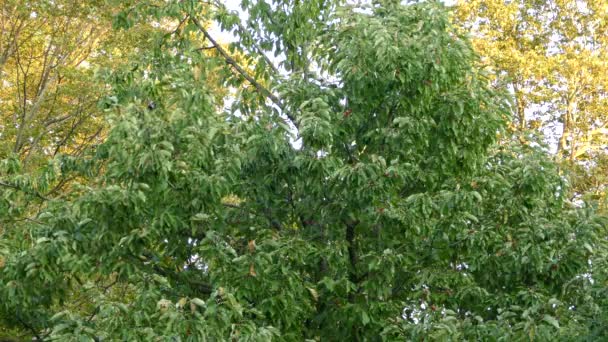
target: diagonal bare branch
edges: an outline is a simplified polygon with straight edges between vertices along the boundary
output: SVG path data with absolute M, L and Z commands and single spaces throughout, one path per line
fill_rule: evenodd
M 280 99 L 251 76 L 243 67 L 239 65 L 221 45 L 214 39 L 195 17 L 190 17 L 192 21 L 224 59 L 228 65 L 229 65 L 235 70 L 253 86 L 255 87 L 256 91 L 269 99 L 280 108 L 290 121 L 297 127 L 297 122 L 295 118 L 285 110 L 285 106 Z

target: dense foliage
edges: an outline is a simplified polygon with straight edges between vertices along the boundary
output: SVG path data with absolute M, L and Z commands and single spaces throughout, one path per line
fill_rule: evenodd
M 97 77 L 111 89 L 99 104 L 112 128 L 104 140 L 78 155 L 59 155 L 34 174 L 22 175 L 18 156 L 4 159 L 0 171 L 1 190 L 0 215 L 6 218 L 0 230 L 0 317 L 8 327 L 17 327 L 42 340 L 338 340 L 544 340 L 606 337 L 606 221 L 588 206 L 569 203 L 569 183 L 539 143 L 522 142 L 505 130 L 512 109 L 507 92 L 492 86 L 467 39 L 451 24 L 445 8 L 439 3 L 402 4 L 398 1 L 378 1 L 369 6 L 353 6 L 330 0 L 286 1 L 242 1 L 242 9 L 250 16 L 243 22 L 221 4 L 192 1 L 139 1 L 116 16 L 115 26 L 125 31 L 141 22 L 160 22 L 172 29 L 149 33 L 148 48 L 129 58 L 131 63 L 98 69 Z M 218 44 L 203 24 L 214 18 L 240 38 L 228 47 Z M 231 92 L 231 109 L 222 109 L 217 102 L 217 78 Z M 61 196 L 44 196 L 46 189 L 65 176 L 73 181 Z

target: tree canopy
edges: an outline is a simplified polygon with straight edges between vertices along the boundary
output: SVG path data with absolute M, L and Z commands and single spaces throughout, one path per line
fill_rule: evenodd
M 41 340 L 252 340 L 256 341 L 505 340 L 602 339 L 608 335 L 606 218 L 595 212 L 593 203 L 572 204 L 569 178 L 543 147 L 543 141 L 522 140 L 507 128 L 517 107 L 508 90 L 485 69 L 467 36 L 453 23 L 448 9 L 439 2 L 374 1 L 364 5 L 332 0 L 241 1 L 242 14 L 229 11 L 221 1 L 107 1 L 115 33 L 138 41 L 124 63 L 99 62 L 89 80 L 101 86 L 81 95 L 100 94 L 94 110 L 110 127 L 99 142 L 89 143 L 78 153 L 53 153 L 33 172 L 23 172 L 28 157 L 0 149 L 0 318 L 5 325 Z M 214 21 L 238 38 L 226 45 L 215 38 L 209 24 Z M 57 195 L 47 192 L 64 179 L 69 180 Z M 61 106 L 78 109 L 78 104 L 68 101 Z

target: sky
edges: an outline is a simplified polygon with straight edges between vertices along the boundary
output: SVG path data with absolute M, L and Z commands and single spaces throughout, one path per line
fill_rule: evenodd
M 213 23 L 213 24 L 210 30 L 210 34 L 215 38 L 219 39 L 220 42 L 226 43 L 235 41 L 235 37 L 231 33 L 226 31 L 222 31 L 217 24 L 218 23 Z M 224 5 L 230 10 L 239 12 L 241 19 L 242 20 L 246 19 L 246 15 L 242 12 L 240 8 L 240 4 L 241 0 L 223 0 Z

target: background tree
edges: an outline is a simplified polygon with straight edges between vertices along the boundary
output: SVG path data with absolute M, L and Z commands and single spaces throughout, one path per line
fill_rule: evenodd
M 85 3 L 69 1 L 3 1 L 0 7 L 0 124 L 0 237 L 7 252 L 12 246 L 31 243 L 26 222 L 32 222 L 49 199 L 65 195 L 75 177 L 60 175 L 60 163 L 51 161 L 59 155 L 86 156 L 87 148 L 103 141 L 108 126 L 103 112 L 97 105 L 107 94 L 108 85 L 94 73 L 101 68 L 129 63 L 129 56 L 145 45 L 151 33 L 160 30 L 150 24 L 141 24 L 127 33 L 112 30 L 113 17 L 122 7 L 101 2 L 90 1 Z M 28 322 L 19 322 L 20 316 L 12 313 L 13 327 L 19 327 L 31 333 Z M 85 295 L 76 295 L 75 307 L 85 299 Z M 101 289 L 107 279 L 97 281 Z M 0 265 L 4 265 L 4 258 L 0 256 Z
M 574 189 L 577 196 L 586 193 L 597 200 L 605 199 L 606 185 L 604 174 L 608 140 L 606 107 L 608 83 L 608 47 L 606 18 L 608 11 L 605 1 L 507 1 L 498 0 L 494 1 L 461 1 L 454 7 L 455 17 L 461 26 L 470 33 L 476 50 L 488 66 L 494 69 L 495 78 L 503 84 L 508 84 L 516 99 L 514 127 L 520 131 L 531 129 L 543 132 L 560 159 L 567 161 L 564 166 L 574 171 Z

